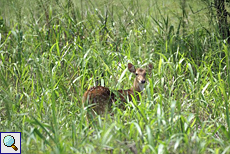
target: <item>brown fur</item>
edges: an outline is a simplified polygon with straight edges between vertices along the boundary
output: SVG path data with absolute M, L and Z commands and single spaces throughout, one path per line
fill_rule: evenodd
M 130 63 L 128 63 L 128 70 L 133 73 L 136 74 L 136 78 L 134 80 L 133 87 L 127 90 L 121 90 L 115 91 L 113 92 L 108 89 L 110 88 L 100 86 L 94 87 L 91 88 L 84 93 L 82 103 L 83 101 L 83 106 L 85 102 L 86 103 L 89 105 L 91 105 L 92 110 L 101 115 L 107 111 L 110 111 L 112 104 L 118 100 L 121 101 L 121 105 L 119 107 L 124 109 L 125 105 L 124 103 L 127 102 L 127 96 L 131 101 L 132 99 L 131 95 L 139 101 L 140 100 L 139 97 L 138 92 L 142 92 L 143 89 L 146 82 L 146 70 L 141 68 L 139 68 L 135 69 L 134 65 L 133 65 Z M 151 71 L 153 67 L 152 68 L 152 64 L 149 64 L 148 67 L 148 71 Z

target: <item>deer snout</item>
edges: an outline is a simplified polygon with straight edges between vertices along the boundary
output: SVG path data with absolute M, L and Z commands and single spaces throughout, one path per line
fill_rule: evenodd
M 141 80 L 141 83 L 144 84 L 145 82 L 145 80 Z

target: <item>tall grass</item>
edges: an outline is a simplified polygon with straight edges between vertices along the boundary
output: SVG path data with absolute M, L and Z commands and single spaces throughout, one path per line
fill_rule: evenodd
M 229 113 L 229 48 L 225 41 L 219 39 L 216 24 L 209 17 L 207 10 L 201 8 L 207 7 L 202 3 L 186 1 L 141 1 L 137 0 L 121 1 L 116 0 L 104 1 L 43 0 L 17 2 L 17 1 L 1 1 L 0 18 L 0 113 L 0 131 L 22 131 L 22 153 L 145 153 L 229 153 L 230 126 Z M 87 108 L 83 108 L 81 101 L 84 91 L 96 84 L 98 79 L 106 86 L 112 89 L 127 89 L 131 87 L 133 76 L 128 73 L 126 67 L 129 61 L 142 68 L 151 62 L 154 66 L 153 73 L 148 76 L 148 84 L 139 103 L 134 99 L 126 104 L 126 110 L 121 110 L 114 104 L 113 109 L 114 116 L 99 116 L 95 118 L 96 124 L 92 121 L 86 122 L 86 116 Z M 103 72 L 104 78 L 100 77 Z

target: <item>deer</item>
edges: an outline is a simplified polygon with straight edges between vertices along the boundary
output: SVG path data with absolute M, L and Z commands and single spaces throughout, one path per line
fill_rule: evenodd
M 150 73 L 154 65 L 150 64 L 147 67 L 147 69 L 139 68 L 136 69 L 134 65 L 130 63 L 128 63 L 128 70 L 136 75 L 134 80 L 133 85 L 130 89 L 124 90 L 123 89 L 119 90 L 111 90 L 107 87 L 99 86 L 93 87 L 89 89 L 84 93 L 82 101 L 84 107 L 84 104 L 90 105 L 90 108 L 99 115 L 103 115 L 106 112 L 111 110 L 111 106 L 115 103 L 113 102 L 119 101 L 121 102 L 119 106 L 119 108 L 125 109 L 125 103 L 127 103 L 127 97 L 129 99 L 128 100 L 132 100 L 132 97 L 140 101 L 140 98 L 138 93 L 142 94 L 142 92 L 144 89 L 146 82 L 146 76 L 147 72 Z

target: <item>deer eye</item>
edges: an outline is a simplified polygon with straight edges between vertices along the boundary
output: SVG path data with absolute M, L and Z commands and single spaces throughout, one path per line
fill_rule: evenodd
M 136 77 L 138 74 L 139 73 L 136 73 Z

